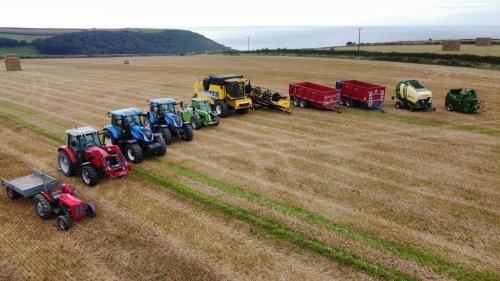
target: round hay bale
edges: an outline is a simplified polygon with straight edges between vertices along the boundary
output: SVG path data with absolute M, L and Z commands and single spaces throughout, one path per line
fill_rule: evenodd
M 124 64 L 127 65 L 129 64 L 129 60 L 124 60 Z

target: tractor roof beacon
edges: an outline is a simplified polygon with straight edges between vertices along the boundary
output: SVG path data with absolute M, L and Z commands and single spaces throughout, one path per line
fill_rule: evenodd
M 125 175 L 131 172 L 131 166 L 125 159 L 118 147 L 114 145 L 104 146 L 100 142 L 98 130 L 94 128 L 86 126 L 87 127 L 78 127 L 66 130 L 67 138 L 67 143 L 58 147 L 58 161 L 60 169 L 65 176 L 71 176 L 77 173 L 81 174 L 84 183 L 89 186 L 93 186 L 97 184 L 99 179 L 99 174 L 106 174 L 112 178 L 117 178 Z
M 189 123 L 190 122 L 183 122 L 181 111 L 177 111 L 176 106 L 177 104 L 174 98 L 156 98 L 148 101 L 150 109 L 144 116 L 144 124 L 155 133 L 159 133 L 167 144 L 171 144 L 173 136 L 188 142 L 192 140 L 194 136 L 193 129 Z
M 143 159 L 145 151 L 156 155 L 164 155 L 166 152 L 166 144 L 160 134 L 154 134 L 149 128 L 144 127 L 141 119 L 144 115 L 138 108 L 126 108 L 108 112 L 108 116 L 111 117 L 111 124 L 104 127 L 103 138 L 104 145 L 117 145 L 124 154 L 127 160 L 133 163 L 140 163 Z

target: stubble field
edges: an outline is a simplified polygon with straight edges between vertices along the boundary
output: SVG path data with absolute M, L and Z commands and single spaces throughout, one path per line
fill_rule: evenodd
M 498 71 L 372 61 L 285 57 L 200 55 L 163 57 L 131 57 L 127 66 L 122 58 L 51 59 L 22 60 L 23 72 L 0 71 L 0 176 L 9 180 L 23 176 L 35 168 L 47 171 L 57 168 L 57 147 L 65 141 L 65 129 L 87 125 L 100 129 L 109 122 L 108 111 L 128 107 L 137 107 L 146 111 L 148 98 L 172 97 L 179 101 L 189 101 L 194 81 L 210 74 L 242 74 L 255 85 L 288 94 L 288 83 L 307 81 L 333 86 L 337 80 L 357 79 L 386 86 L 385 113 L 357 108 L 341 108 L 341 113 L 308 108 L 291 108 L 292 115 L 264 109 L 222 119 L 219 127 L 206 127 L 196 132 L 192 142 L 175 141 L 161 157 L 147 157 L 144 162 L 133 166 L 133 174 L 114 180 L 103 177 L 95 188 L 86 187 L 78 176 L 64 179 L 76 186 L 80 197 L 96 205 L 97 217 L 76 222 L 68 232 L 59 231 L 55 220 L 39 220 L 30 199 L 10 200 L 3 191 L 0 195 L 0 280 L 51 280 L 59 278 L 74 280 L 296 280 L 500 280 L 500 198 L 498 173 L 500 166 L 500 76 Z M 396 110 L 390 98 L 399 79 L 417 79 L 433 91 L 437 112 Z M 486 105 L 486 115 L 471 115 L 445 111 L 443 103 L 446 91 L 457 87 L 474 87 Z

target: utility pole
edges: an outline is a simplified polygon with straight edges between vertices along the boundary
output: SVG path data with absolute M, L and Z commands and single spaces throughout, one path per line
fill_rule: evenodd
M 359 54 L 360 46 L 360 39 L 361 29 L 363 28 L 357 28 L 358 30 L 358 50 L 357 50 Z
M 247 44 L 248 45 L 247 49 L 248 47 L 247 51 L 249 52 L 249 48 L 250 42 L 249 44 L 250 40 L 250 37 L 247 37 L 247 41 L 248 39 Z

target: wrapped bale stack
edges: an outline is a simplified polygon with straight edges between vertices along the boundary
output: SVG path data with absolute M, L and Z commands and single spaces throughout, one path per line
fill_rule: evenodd
M 21 65 L 19 57 L 15 55 L 6 55 L 4 56 L 5 66 L 7 71 L 21 71 Z

